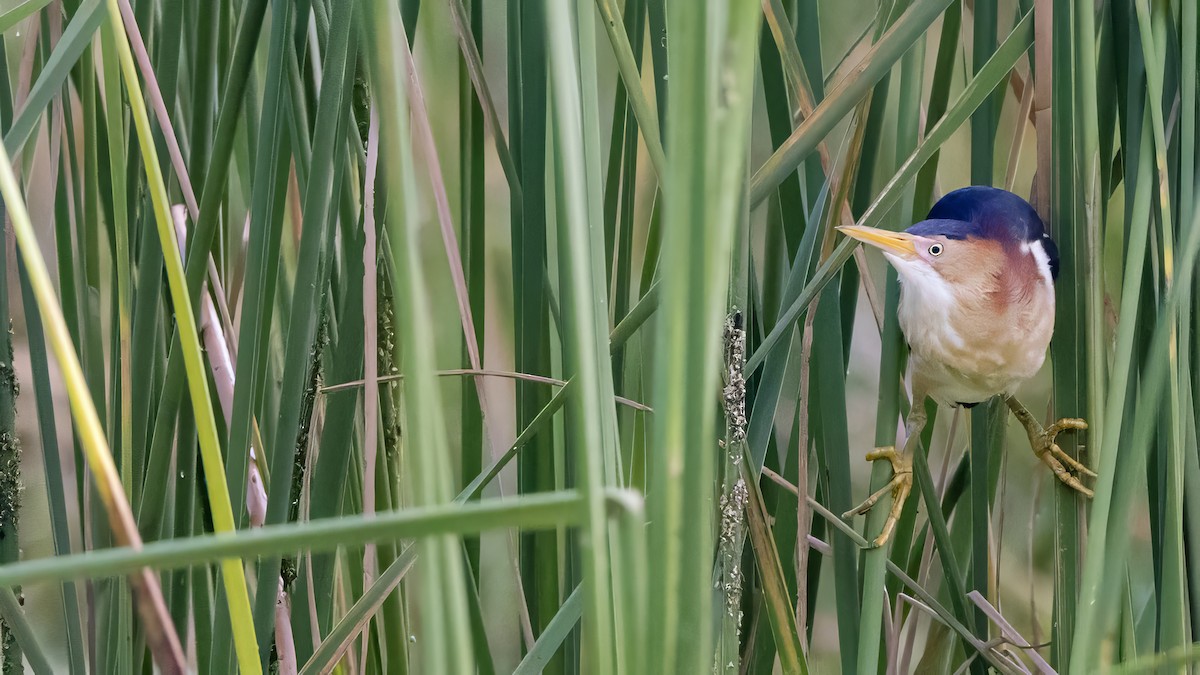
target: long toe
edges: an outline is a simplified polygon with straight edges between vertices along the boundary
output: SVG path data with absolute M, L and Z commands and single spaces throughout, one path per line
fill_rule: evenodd
M 1093 491 L 1085 486 L 1077 477 L 1068 470 L 1053 452 L 1047 452 L 1041 455 L 1043 462 L 1047 464 L 1055 475 L 1062 483 L 1089 498 L 1094 496 Z M 1059 448 L 1059 453 L 1065 454 Z
M 1095 478 L 1097 474 L 1080 461 L 1067 453 L 1055 442 L 1059 434 L 1066 431 L 1087 429 L 1088 425 L 1085 420 L 1077 418 L 1062 418 L 1044 429 L 1028 429 L 1031 444 L 1035 453 L 1054 473 L 1061 482 L 1089 498 L 1093 496 L 1093 492 L 1082 483 L 1080 476 Z
M 912 481 L 912 473 L 901 473 L 895 477 L 900 479 L 893 492 L 893 501 L 887 518 L 879 534 L 872 543 L 874 548 L 882 547 L 889 540 L 902 513 L 907 499 L 911 491 Z
M 1045 433 L 1052 438 L 1062 432 L 1069 430 L 1085 430 L 1089 428 L 1086 420 L 1079 418 L 1061 418 L 1046 429 Z
M 1058 458 L 1076 472 L 1089 477 L 1095 478 L 1098 475 L 1081 462 L 1063 451 L 1057 443 L 1053 443 L 1049 449 L 1049 453 Z
M 903 509 L 904 504 L 911 491 L 912 481 L 912 466 L 909 458 L 892 447 L 880 447 L 867 454 L 868 461 L 888 460 L 894 473 L 888 483 L 870 495 L 862 504 L 842 515 L 844 519 L 869 512 L 885 494 L 891 493 L 892 502 L 882 528 L 880 535 L 871 542 L 871 547 L 879 547 L 886 543 L 893 531 Z
M 894 474 L 911 473 L 911 460 L 893 446 L 884 446 L 877 448 L 866 455 L 866 459 L 871 462 L 882 460 L 887 460 L 891 466 Z
M 856 507 L 844 513 L 842 518 L 847 519 L 857 515 L 863 515 L 870 511 L 879 500 L 886 494 L 890 492 L 895 492 L 899 483 L 902 479 L 903 474 L 894 474 L 887 484 L 874 492 L 869 497 Z

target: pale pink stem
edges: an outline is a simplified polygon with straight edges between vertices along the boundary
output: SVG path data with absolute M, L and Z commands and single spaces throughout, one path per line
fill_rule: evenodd
M 1000 612 L 987 601 L 976 589 L 966 595 L 1000 630 L 1005 639 L 1022 650 L 1041 674 L 1052 674 L 1056 672 L 1034 648 L 1020 634 L 1003 616 Z
M 378 441 L 378 323 L 375 319 L 377 312 L 377 255 L 375 204 L 375 192 L 379 155 L 379 117 L 377 107 L 371 105 L 366 158 L 366 174 L 364 184 L 363 310 L 364 324 L 364 380 L 366 384 L 363 394 L 364 426 L 364 440 L 363 509 L 365 515 L 374 515 L 376 508 L 376 476 Z M 371 542 L 364 547 L 363 588 L 369 588 L 377 575 L 378 558 L 375 544 Z M 368 635 L 365 631 L 362 638 L 360 665 L 365 668 L 367 661 Z
M 199 328 L 209 360 L 218 400 L 226 419 L 233 419 L 234 370 L 225 336 L 220 329 L 221 324 L 209 292 L 205 290 L 201 297 L 201 310 L 198 318 Z M 281 576 L 275 608 L 275 637 L 280 675 L 295 675 L 297 671 L 297 660 L 294 641 L 291 629 L 290 605 Z M 248 466 L 248 484 L 246 503 L 252 527 L 261 527 L 265 520 L 267 496 L 257 464 L 255 449 L 251 444 Z M 181 255 L 186 239 L 186 214 L 184 206 L 176 204 L 171 208 Z

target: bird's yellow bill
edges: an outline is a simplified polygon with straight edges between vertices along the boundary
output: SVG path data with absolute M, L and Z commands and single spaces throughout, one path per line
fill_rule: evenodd
M 858 225 L 848 225 L 835 228 L 849 237 L 874 246 L 884 251 L 907 256 L 916 255 L 916 249 L 912 236 L 904 232 L 896 232 Z

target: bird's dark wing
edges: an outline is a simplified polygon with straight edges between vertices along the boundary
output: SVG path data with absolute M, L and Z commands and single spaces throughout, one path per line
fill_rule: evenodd
M 1042 244 L 1047 256 L 1052 279 L 1056 281 L 1059 273 L 1060 261 L 1058 249 L 1054 241 L 1048 233 L 1043 235 Z

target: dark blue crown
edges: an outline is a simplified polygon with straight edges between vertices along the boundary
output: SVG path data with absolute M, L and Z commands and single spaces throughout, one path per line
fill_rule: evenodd
M 1006 244 L 1041 241 L 1049 260 L 1052 277 L 1057 278 L 1059 266 L 1059 257 L 1056 245 L 1046 232 L 1043 223 L 1033 207 L 1024 199 L 1006 190 L 984 186 L 971 186 L 952 191 L 941 198 L 929 213 L 928 218 L 907 229 L 908 233 L 923 236 L 937 235 L 956 240 L 979 238 L 999 241 Z

